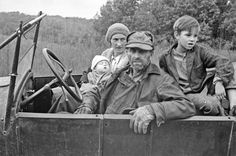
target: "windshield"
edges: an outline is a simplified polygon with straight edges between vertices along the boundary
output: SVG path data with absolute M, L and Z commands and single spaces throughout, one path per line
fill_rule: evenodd
M 38 38 L 38 33 L 40 21 L 45 15 L 40 13 L 40 16 L 28 22 L 20 22 L 19 28 L 3 41 L 2 40 L 0 46 L 2 58 L 5 62 L 6 66 L 0 69 L 4 69 L 0 74 L 7 80 L 5 81 L 11 83 L 2 86 L 3 91 L 4 95 L 1 95 L 3 103 L 1 102 L 0 104 L 4 106 L 2 111 L 0 115 L 2 116 L 5 114 L 4 122 L 4 127 L 5 131 L 8 128 L 10 120 L 12 105 L 13 107 L 15 102 L 14 98 L 16 99 L 19 92 L 24 81 L 29 74 L 31 70 Z M 4 113 L 5 109 L 6 105 L 6 113 Z

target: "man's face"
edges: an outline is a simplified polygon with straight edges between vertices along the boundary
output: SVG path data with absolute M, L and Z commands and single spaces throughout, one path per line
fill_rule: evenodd
M 153 52 L 151 51 L 143 50 L 139 48 L 129 48 L 127 52 L 129 60 L 129 62 L 131 66 L 134 70 L 138 72 L 139 71 L 141 71 L 150 63 L 152 54 Z
M 101 60 L 103 61 L 98 62 L 95 68 L 95 70 L 99 73 L 108 73 L 110 71 L 110 67 L 109 63 L 105 60 Z
M 196 43 L 198 39 L 199 32 L 199 28 L 195 27 L 194 27 L 190 30 L 185 30 L 180 32 L 180 34 L 176 33 L 175 32 L 175 36 L 178 41 L 178 45 L 187 50 L 192 49 Z
M 116 54 L 120 54 L 124 52 L 125 50 L 126 40 L 126 36 L 122 34 L 116 34 L 112 36 L 111 41 L 111 46 Z

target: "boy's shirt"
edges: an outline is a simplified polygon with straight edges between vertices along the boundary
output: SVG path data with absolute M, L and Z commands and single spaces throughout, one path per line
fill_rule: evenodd
M 179 84 L 181 89 L 182 89 L 184 93 L 187 92 L 191 91 L 191 90 L 188 80 L 187 70 L 186 57 L 187 53 L 181 53 L 177 52 L 174 48 L 173 51 L 173 57 L 175 64 L 177 72 L 179 76 L 179 79 L 177 80 Z

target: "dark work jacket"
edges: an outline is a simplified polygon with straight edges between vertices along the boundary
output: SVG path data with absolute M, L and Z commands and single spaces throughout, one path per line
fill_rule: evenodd
M 208 51 L 207 49 L 198 45 L 195 45 L 191 50 L 187 51 L 186 60 L 188 81 L 190 85 L 191 91 L 190 93 L 197 93 L 201 92 L 204 87 L 206 80 L 207 73 L 206 69 L 209 68 L 214 68 L 216 69 L 215 76 L 219 78 L 223 81 L 223 85 L 226 87 L 229 83 L 231 79 L 232 80 L 234 72 L 233 66 L 229 59 L 218 55 Z M 175 62 L 173 56 L 173 49 L 177 47 L 177 44 L 174 44 L 168 51 L 161 55 L 159 61 L 159 65 L 163 70 L 169 74 L 178 82 L 179 78 L 179 76 L 176 69 Z
M 154 64 L 150 64 L 147 68 L 143 78 L 138 82 L 134 82 L 129 76 L 127 72 L 130 70 L 126 70 L 117 75 L 113 75 L 107 82 L 106 86 L 101 92 L 101 96 L 97 93 L 95 97 L 95 92 L 90 93 L 90 99 L 88 94 L 85 101 L 89 102 L 94 106 L 98 105 L 99 103 L 97 103 L 100 99 L 100 102 L 99 113 L 114 114 L 121 114 L 125 109 L 132 108 L 137 108 L 146 105 L 150 105 L 153 111 L 158 124 L 159 123 L 166 120 L 184 118 L 192 116 L 195 114 L 195 108 L 192 102 L 190 102 L 179 88 L 173 78 L 161 70 Z

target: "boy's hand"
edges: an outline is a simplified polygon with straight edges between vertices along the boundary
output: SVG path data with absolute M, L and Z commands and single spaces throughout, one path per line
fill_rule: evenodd
M 219 100 L 224 99 L 226 96 L 226 92 L 224 87 L 221 81 L 217 81 L 215 85 L 215 94 L 218 99 Z

